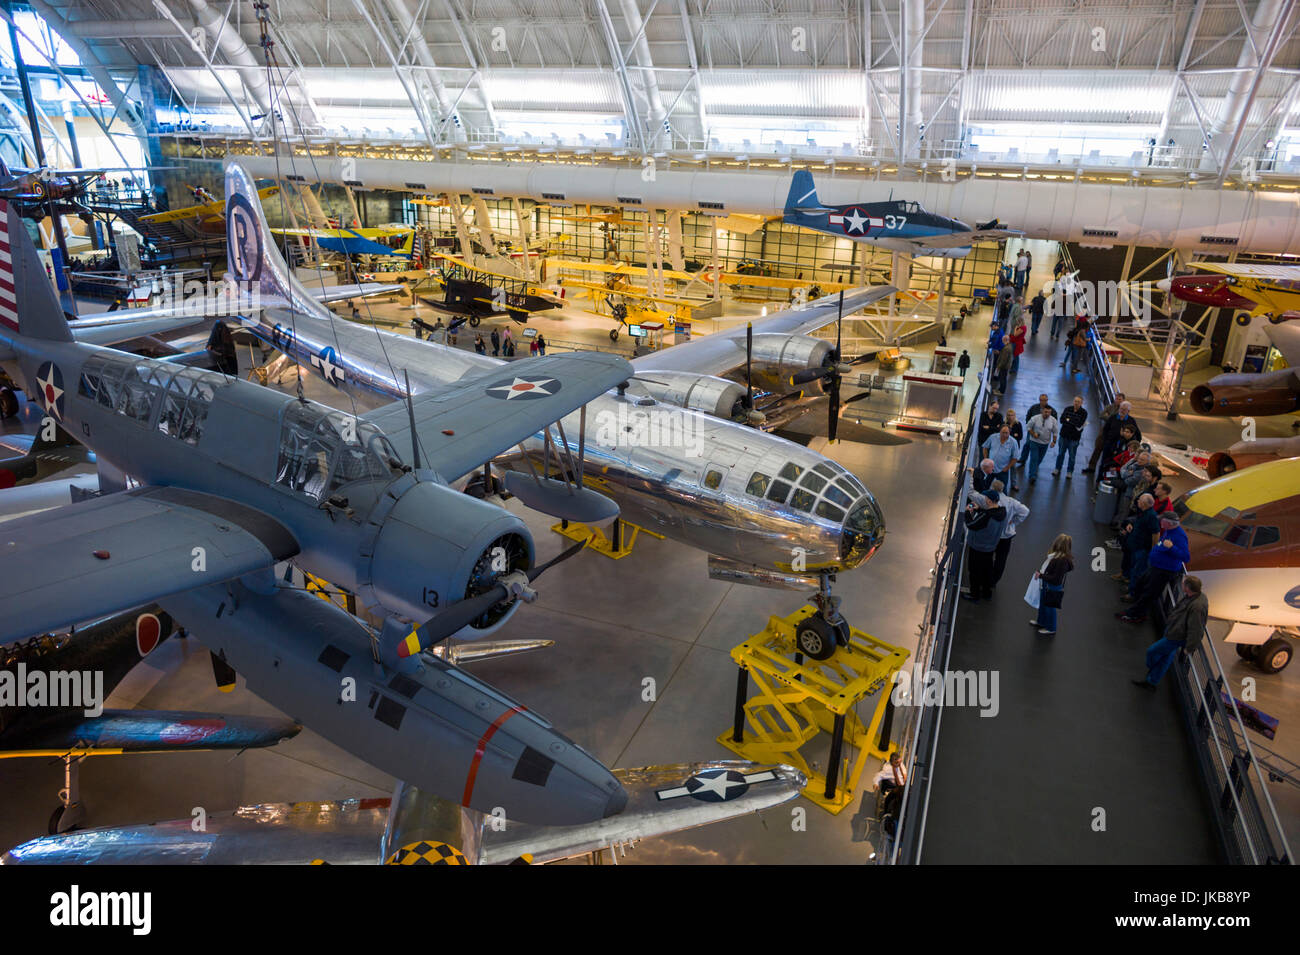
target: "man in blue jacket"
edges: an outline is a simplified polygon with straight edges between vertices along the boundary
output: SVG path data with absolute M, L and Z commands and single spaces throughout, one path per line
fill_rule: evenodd
M 1114 615 L 1125 623 L 1137 623 L 1146 619 L 1148 609 L 1153 602 L 1157 601 L 1167 585 L 1181 575 L 1185 563 L 1190 557 L 1188 537 L 1181 527 L 1179 517 L 1171 511 L 1160 516 L 1160 536 L 1148 555 L 1148 569 L 1137 595 L 1128 611 Z

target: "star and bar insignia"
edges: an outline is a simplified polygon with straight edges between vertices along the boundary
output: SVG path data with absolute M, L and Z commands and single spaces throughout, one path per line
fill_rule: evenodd
M 777 778 L 773 771 L 764 771 L 746 774 L 738 771 L 718 768 L 703 771 L 692 776 L 682 786 L 656 791 L 656 797 L 661 801 L 688 796 L 707 802 L 723 802 L 742 797 L 750 786 L 756 783 L 772 781 Z
M 547 377 L 527 376 L 516 376 L 508 381 L 503 381 L 486 389 L 486 394 L 494 398 L 505 400 L 526 400 L 550 397 L 562 389 L 559 380 Z

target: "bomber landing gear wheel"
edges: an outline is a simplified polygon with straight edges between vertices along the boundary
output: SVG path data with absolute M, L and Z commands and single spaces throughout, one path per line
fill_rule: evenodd
M 1265 673 L 1278 673 L 1288 665 L 1292 656 L 1293 649 L 1289 641 L 1279 637 L 1275 637 L 1259 647 L 1255 659 L 1256 666 Z
M 19 402 L 13 390 L 7 387 L 0 388 L 0 418 L 10 418 L 16 416 L 19 410 Z
M 620 331 L 617 327 L 609 331 L 609 338 L 611 342 L 616 342 L 620 335 Z
M 481 322 L 481 316 L 471 315 L 468 319 L 468 323 L 470 326 L 475 328 L 479 326 Z
M 795 638 L 796 650 L 813 660 L 825 660 L 830 658 L 836 650 L 838 639 L 837 629 L 828 623 L 819 615 L 812 615 L 800 623 L 796 629 Z
M 1237 643 L 1235 647 L 1236 652 L 1239 657 L 1245 660 L 1253 660 L 1255 656 L 1255 646 L 1248 644 Z

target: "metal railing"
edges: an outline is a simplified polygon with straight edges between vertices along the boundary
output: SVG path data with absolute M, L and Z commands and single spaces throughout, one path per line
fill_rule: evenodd
M 970 410 L 959 460 L 961 468 L 944 522 L 936 555 L 931 599 L 921 626 L 917 648 L 911 659 L 913 673 L 947 672 L 956 624 L 956 613 L 965 561 L 966 526 L 962 518 L 965 500 L 971 489 L 971 470 L 978 465 L 980 450 L 975 437 L 978 432 L 977 419 L 989 396 L 993 352 L 989 351 L 980 375 L 980 386 Z M 944 706 L 908 706 L 899 737 L 899 747 L 904 756 L 907 784 L 893 835 L 886 834 L 887 844 L 876 856 L 878 864 L 917 864 L 921 858 L 932 777 Z
M 1235 703 L 1211 634 L 1207 633 L 1195 650 L 1178 652 L 1173 668 L 1181 707 L 1210 799 L 1221 844 L 1228 862 L 1241 865 L 1292 864 L 1290 847 L 1269 790 L 1267 771 L 1261 766 L 1247 733 L 1247 727 Z M 1164 595 L 1166 610 L 1173 608 L 1173 596 L 1168 589 Z
M 1206 784 L 1225 858 L 1233 864 L 1289 864 L 1292 860 L 1291 851 L 1268 788 L 1268 773 L 1261 765 L 1248 738 L 1247 727 L 1228 690 L 1229 682 L 1215 648 L 1212 635 L 1207 631 L 1199 646 L 1190 652 L 1180 650 L 1175 659 L 1178 695 L 1201 773 Z M 1104 404 L 1112 403 L 1118 390 L 1095 328 L 1089 331 L 1089 352 L 1094 380 Z M 1162 596 L 1162 608 L 1173 608 L 1180 581 L 1174 581 Z

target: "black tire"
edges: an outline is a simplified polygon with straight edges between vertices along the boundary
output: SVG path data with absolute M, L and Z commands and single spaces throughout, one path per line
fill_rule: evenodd
M 1237 643 L 1239 644 L 1234 644 L 1237 655 L 1244 660 L 1253 660 L 1255 656 L 1255 645 Z
M 829 659 L 834 653 L 837 647 L 837 631 L 817 614 L 807 618 L 797 626 L 795 637 L 796 649 L 807 657 L 819 661 Z
M 0 417 L 5 419 L 13 417 L 17 415 L 20 409 L 20 404 L 13 390 L 7 387 L 4 387 L 0 389 Z
M 1290 642 L 1280 637 L 1274 637 L 1259 648 L 1255 660 L 1255 665 L 1262 671 L 1270 674 L 1277 673 L 1286 668 L 1289 663 L 1293 653 L 1293 648 Z
M 611 342 L 616 342 L 620 335 L 620 331 L 618 328 L 614 328 L 609 331 L 608 335 Z
M 480 325 L 481 321 L 481 317 L 475 315 L 471 315 L 468 319 L 468 324 L 472 327 L 476 328 Z

